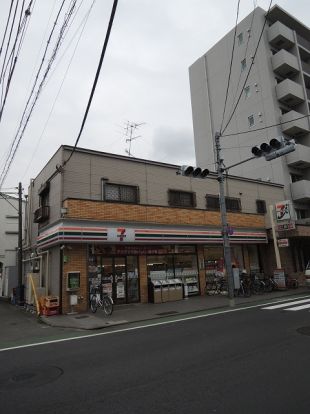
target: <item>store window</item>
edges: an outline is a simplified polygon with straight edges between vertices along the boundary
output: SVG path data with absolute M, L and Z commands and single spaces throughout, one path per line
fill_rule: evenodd
M 253 274 L 258 273 L 260 272 L 259 255 L 258 250 L 258 246 L 256 245 L 248 245 L 247 247 L 249 256 L 250 270 L 251 273 Z
M 199 293 L 198 268 L 196 251 L 194 246 L 190 246 L 193 253 L 182 253 L 182 246 L 176 246 L 175 251 L 180 253 L 169 254 L 165 255 L 153 255 L 147 256 L 147 271 L 149 280 L 154 281 L 160 281 L 162 282 L 173 279 L 177 279 L 182 282 L 184 288 L 185 296 L 198 295 Z M 184 245 L 184 251 L 189 251 L 189 247 Z
M 175 190 L 168 190 L 168 196 L 169 204 L 170 206 L 187 207 L 195 207 L 196 205 L 196 198 L 195 193 L 191 192 L 187 192 Z
M 115 184 L 103 182 L 103 197 L 105 201 L 125 202 L 128 203 L 138 203 L 138 187 L 136 186 L 125 185 Z

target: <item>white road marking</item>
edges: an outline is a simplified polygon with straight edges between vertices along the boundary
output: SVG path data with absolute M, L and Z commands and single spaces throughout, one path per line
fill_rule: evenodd
M 310 298 L 307 299 L 294 301 L 292 302 L 284 303 L 271 306 L 265 307 L 261 308 L 265 310 L 270 310 L 284 308 L 288 306 L 297 305 L 303 303 L 310 302 Z
M 283 310 L 290 311 L 298 311 L 304 309 L 310 308 L 310 304 L 305 304 L 307 305 L 303 305 L 290 308 L 286 309 Z
M 125 332 L 133 331 L 141 329 L 176 323 L 184 321 L 202 318 L 240 311 L 245 310 L 252 309 L 268 305 L 275 303 L 284 302 L 292 299 L 281 299 L 276 301 L 263 304 L 259 304 L 243 307 L 224 310 L 205 314 L 186 317 L 170 321 L 156 322 L 145 325 L 128 328 L 119 329 L 111 331 L 92 334 L 83 335 L 75 337 L 66 338 L 41 342 L 22 345 L 9 347 L 0 349 L 0 352 L 3 352 L 12 350 L 21 349 L 51 344 L 83 339 Z M 302 296 L 299 298 L 309 298 L 305 301 L 310 301 L 310 296 Z

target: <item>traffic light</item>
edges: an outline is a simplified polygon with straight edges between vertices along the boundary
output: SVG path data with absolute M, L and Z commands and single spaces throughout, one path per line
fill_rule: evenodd
M 195 167 L 186 165 L 182 165 L 180 170 L 180 174 L 184 176 L 198 178 L 206 178 L 209 174 L 209 170 L 207 169 L 203 169 L 199 167 Z
M 262 143 L 259 148 L 258 146 L 253 147 L 251 151 L 254 156 L 258 158 L 262 156 L 268 161 L 275 159 L 279 157 L 287 154 L 295 150 L 295 145 L 296 145 L 294 140 L 285 140 L 283 137 L 281 140 L 277 139 L 271 139 L 269 143 Z

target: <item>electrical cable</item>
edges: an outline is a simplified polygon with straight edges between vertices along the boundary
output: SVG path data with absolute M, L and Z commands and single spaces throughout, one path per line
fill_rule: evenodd
M 234 54 L 236 38 L 237 29 L 239 13 L 240 0 L 238 0 L 237 7 L 236 19 L 234 33 L 232 50 L 230 64 L 228 77 L 227 84 L 226 93 L 225 97 L 224 106 L 220 130 L 221 131 L 223 125 L 225 114 L 228 96 L 229 91 L 230 83 L 232 68 Z
M 246 59 L 247 55 L 248 48 L 249 46 L 249 42 L 252 35 L 251 36 L 253 26 L 255 11 L 255 7 L 252 13 L 252 14 L 250 26 L 248 30 L 248 36 L 245 51 L 243 60 Z M 235 102 L 236 96 L 238 92 L 240 81 L 241 81 L 242 71 L 240 71 L 236 89 L 234 94 L 232 107 L 231 111 L 232 110 Z
M 7 31 L 11 15 L 12 8 L 13 6 L 14 0 L 11 0 L 11 3 L 7 19 L 7 21 L 4 32 L 3 37 L 0 48 L 0 58 L 1 56 L 3 47 L 6 36 Z
M 79 35 L 77 42 L 75 46 L 71 57 L 65 72 L 59 88 L 44 126 L 37 142 L 35 149 L 31 158 L 27 166 L 23 175 L 23 180 L 31 165 L 39 146 L 52 114 L 56 103 L 61 91 L 70 67 L 74 57 L 81 38 L 87 23 L 89 17 L 96 0 L 93 0 L 91 5 L 78 27 L 78 30 L 75 32 L 74 37 L 78 32 L 82 27 L 82 29 Z M 71 39 L 70 42 L 71 43 L 73 39 Z
M 118 2 L 118 0 L 114 0 L 111 13 L 105 38 L 100 58 L 95 77 L 90 95 L 86 109 L 84 115 L 78 136 L 75 143 L 73 148 L 68 158 L 64 162 L 62 167 L 64 167 L 71 158 L 77 146 L 83 130 L 88 114 L 91 104 L 96 87 L 99 76 L 104 58 L 109 39 L 111 30 L 113 25 L 114 18 Z
M 251 63 L 244 82 L 240 93 L 236 103 L 226 123 L 224 128 L 220 130 L 220 134 L 222 135 L 224 133 L 228 126 L 235 112 L 240 100 L 243 93 L 243 90 L 246 84 L 253 66 L 260 42 L 264 32 L 265 27 L 267 22 L 267 18 L 272 4 L 273 0 L 270 0 L 269 7 L 267 12 L 265 15 L 265 17 L 263 25 L 257 44 Z
M 0 76 L 0 84 L 1 84 L 3 72 L 4 67 L 6 60 L 7 55 L 10 43 L 13 29 L 15 23 L 16 15 L 18 7 L 19 0 L 17 0 L 17 1 L 14 13 L 13 19 L 11 25 L 11 27 L 9 35 L 7 42 L 6 50 L 5 53 L 4 57 L 1 71 Z
M 9 156 L 6 161 L 5 166 L 0 176 L 0 188 L 1 188 L 10 168 L 21 140 L 23 136 L 36 103 L 42 90 L 44 84 L 52 64 L 56 57 L 58 51 L 63 39 L 63 35 L 69 22 L 75 7 L 77 0 L 72 0 L 70 4 L 69 9 L 65 15 L 64 20 L 60 29 L 57 40 L 55 45 L 51 56 L 49 60 L 41 81 L 38 87 L 35 95 L 32 102 L 26 118 L 22 128 L 23 118 L 20 122 L 19 128 L 15 136 L 12 144 L 10 150 Z M 26 112 L 27 108 L 25 108 L 24 115 Z M 18 136 L 20 129 L 21 131 L 19 137 Z M 30 95 L 28 102 L 30 101 L 31 97 Z M 63 0 L 62 6 L 63 4 L 65 0 Z M 42 66 L 40 64 L 40 69 Z M 36 81 L 38 77 L 37 75 Z
M 0 123 L 2 118 L 3 112 L 8 94 L 11 82 L 13 75 L 17 62 L 21 49 L 29 23 L 29 19 L 32 13 L 31 8 L 33 0 L 31 0 L 25 12 L 25 15 L 23 20 L 19 27 L 14 44 L 12 51 L 12 64 L 8 76 L 6 84 L 5 93 L 3 98 L 4 84 L 2 84 L 1 106 L 0 109 Z M 14 53 L 19 34 L 20 32 L 20 39 L 17 48 L 17 52 L 14 58 Z M 4 77 L 5 75 L 6 69 L 4 72 Z M 35 5 L 35 0 L 34 3 Z
M 259 128 L 243 131 L 237 132 L 239 133 L 235 133 L 223 135 L 222 134 L 221 138 L 235 136 L 259 131 L 274 127 L 283 125 L 289 123 L 294 122 L 301 119 L 305 118 L 310 117 L 310 115 L 304 115 L 299 117 L 298 117 L 288 121 L 285 121 L 274 124 Z

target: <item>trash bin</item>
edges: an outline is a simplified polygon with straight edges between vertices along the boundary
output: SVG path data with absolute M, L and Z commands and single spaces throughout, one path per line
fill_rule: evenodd
M 168 280 L 161 280 L 161 296 L 162 302 L 168 302 L 169 300 L 169 284 Z
M 182 300 L 183 298 L 183 284 L 181 279 L 175 279 L 175 294 L 176 300 Z
M 151 280 L 149 284 L 149 300 L 153 303 L 161 303 L 162 301 L 162 297 L 161 292 L 162 286 L 159 280 Z
M 176 300 L 176 296 L 175 291 L 176 293 L 175 284 L 175 279 L 168 279 L 169 293 L 169 301 L 174 301 Z

